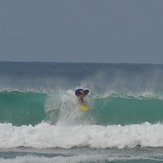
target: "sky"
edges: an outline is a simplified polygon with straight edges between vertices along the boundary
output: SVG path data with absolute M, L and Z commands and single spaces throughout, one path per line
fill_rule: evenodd
M 25 0 L 0 0 L 0 61 L 29 61 L 52 62 L 87 62 L 110 63 L 150 63 L 163 64 L 163 0 Z

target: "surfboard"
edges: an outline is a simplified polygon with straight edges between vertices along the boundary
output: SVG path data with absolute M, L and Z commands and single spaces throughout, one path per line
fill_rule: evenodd
M 85 111 L 89 110 L 88 109 L 85 105 L 81 104 L 80 103 L 80 108 Z

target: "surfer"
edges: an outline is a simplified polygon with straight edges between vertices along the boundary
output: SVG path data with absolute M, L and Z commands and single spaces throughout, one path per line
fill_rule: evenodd
M 75 94 L 78 98 L 80 104 L 83 104 L 83 97 L 85 96 L 90 92 L 89 89 L 84 89 L 86 90 L 82 89 L 77 89 L 75 92 Z

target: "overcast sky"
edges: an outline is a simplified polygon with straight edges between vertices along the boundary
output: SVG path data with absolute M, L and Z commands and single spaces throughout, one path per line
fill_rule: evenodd
M 163 0 L 0 0 L 0 61 L 41 61 L 64 62 L 98 62 L 117 63 L 121 62 L 130 63 L 163 63 Z

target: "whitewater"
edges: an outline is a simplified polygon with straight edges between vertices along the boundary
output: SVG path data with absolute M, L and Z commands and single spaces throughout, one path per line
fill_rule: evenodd
M 58 125 L 54 126 L 47 123 L 42 123 L 35 126 L 25 126 L 18 127 L 11 124 L 0 124 L 0 129 L 1 133 L 0 136 L 0 140 L 1 148 L 8 148 L 25 147 L 30 148 L 28 147 L 37 148 L 63 148 L 67 149 L 77 147 L 87 147 L 100 149 L 111 148 L 132 148 L 137 146 L 146 147 L 163 147 L 163 136 L 162 138 L 163 130 L 163 124 L 157 124 L 151 125 L 150 123 L 146 123 L 138 125 L 114 126 L 108 125 L 110 126 L 89 125 L 69 126 L 61 125 L 63 126 Z
M 87 63 L 50 63 L 6 62 L 0 62 L 0 84 L 1 88 L 0 93 L 0 162 L 118 162 L 145 162 L 154 163 L 163 161 L 163 102 L 163 65 L 143 64 L 109 64 Z M 78 88 L 88 88 L 92 91 L 84 100 L 89 109 L 88 111 L 81 110 L 74 92 Z

